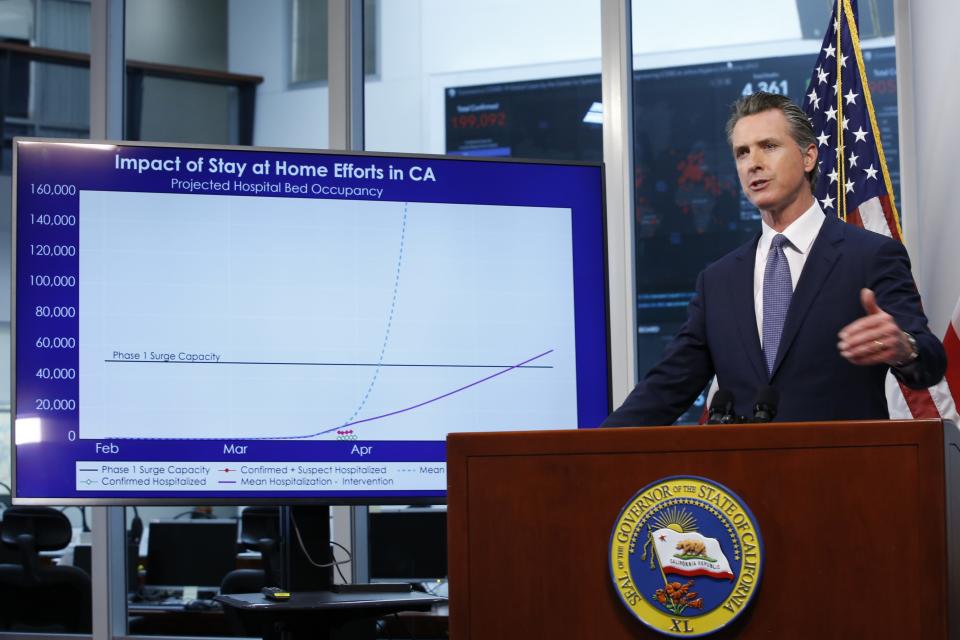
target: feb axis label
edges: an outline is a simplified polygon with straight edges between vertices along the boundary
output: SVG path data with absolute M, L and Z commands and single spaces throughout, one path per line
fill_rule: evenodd
M 655 481 L 637 492 L 623 508 L 617 518 L 611 535 L 609 561 L 613 584 L 621 600 L 640 621 L 652 629 L 672 637 L 696 637 L 710 634 L 726 627 L 748 607 L 758 589 L 763 567 L 762 540 L 756 521 L 746 504 L 735 493 L 718 483 L 696 476 L 672 476 Z

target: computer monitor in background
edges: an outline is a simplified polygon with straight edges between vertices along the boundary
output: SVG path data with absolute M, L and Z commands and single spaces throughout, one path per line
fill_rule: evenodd
M 126 570 L 127 589 L 128 593 L 134 593 L 139 587 L 138 564 L 138 547 L 132 543 L 128 543 L 127 547 Z M 92 576 L 92 548 L 90 544 L 78 544 L 73 547 L 73 566 Z M 0 563 L 4 562 L 2 553 L 0 553 Z
M 148 530 L 148 548 L 146 578 L 146 585 L 161 587 L 197 586 L 204 589 L 217 590 L 224 576 L 236 567 L 238 524 L 233 520 L 216 520 L 164 521 L 150 522 Z
M 369 573 L 371 581 L 384 580 L 422 582 L 447 578 L 447 514 L 445 510 L 425 508 L 409 508 L 398 510 L 387 510 L 369 513 L 368 528 L 369 554 Z

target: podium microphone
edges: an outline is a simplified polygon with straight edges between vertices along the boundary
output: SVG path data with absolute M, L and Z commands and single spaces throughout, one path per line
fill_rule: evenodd
M 777 409 L 779 401 L 779 393 L 777 389 L 771 386 L 765 386 L 760 389 L 754 407 L 754 414 L 753 421 L 763 423 L 773 421 L 777 414 Z
M 733 394 L 729 391 L 720 389 L 715 393 L 711 402 L 709 409 L 707 424 L 728 424 L 736 421 L 735 410 L 735 399 Z

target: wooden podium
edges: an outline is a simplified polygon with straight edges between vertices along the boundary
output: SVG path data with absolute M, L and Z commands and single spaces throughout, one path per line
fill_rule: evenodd
M 764 543 L 763 575 L 750 609 L 711 638 L 921 638 L 925 640 L 960 638 L 960 511 L 957 506 L 960 483 L 960 433 L 952 423 L 926 420 L 613 429 L 449 435 L 448 441 L 450 633 L 455 640 L 505 638 L 624 639 L 665 637 L 645 627 L 620 600 L 609 572 L 610 537 L 619 513 L 637 491 L 660 478 L 678 475 L 702 476 L 726 486 L 745 502 L 757 521 Z

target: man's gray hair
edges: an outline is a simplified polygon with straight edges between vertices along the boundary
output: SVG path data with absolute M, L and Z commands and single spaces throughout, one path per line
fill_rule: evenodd
M 731 107 L 731 114 L 726 126 L 727 142 L 732 144 L 732 136 L 733 130 L 738 121 L 744 117 L 775 109 L 780 110 L 786 118 L 790 129 L 791 136 L 802 151 L 806 150 L 810 144 L 817 146 L 817 139 L 812 126 L 805 112 L 788 98 L 782 95 L 763 92 L 758 92 L 738 99 Z M 816 183 L 819 171 L 816 163 L 813 169 L 806 174 L 812 192 Z

